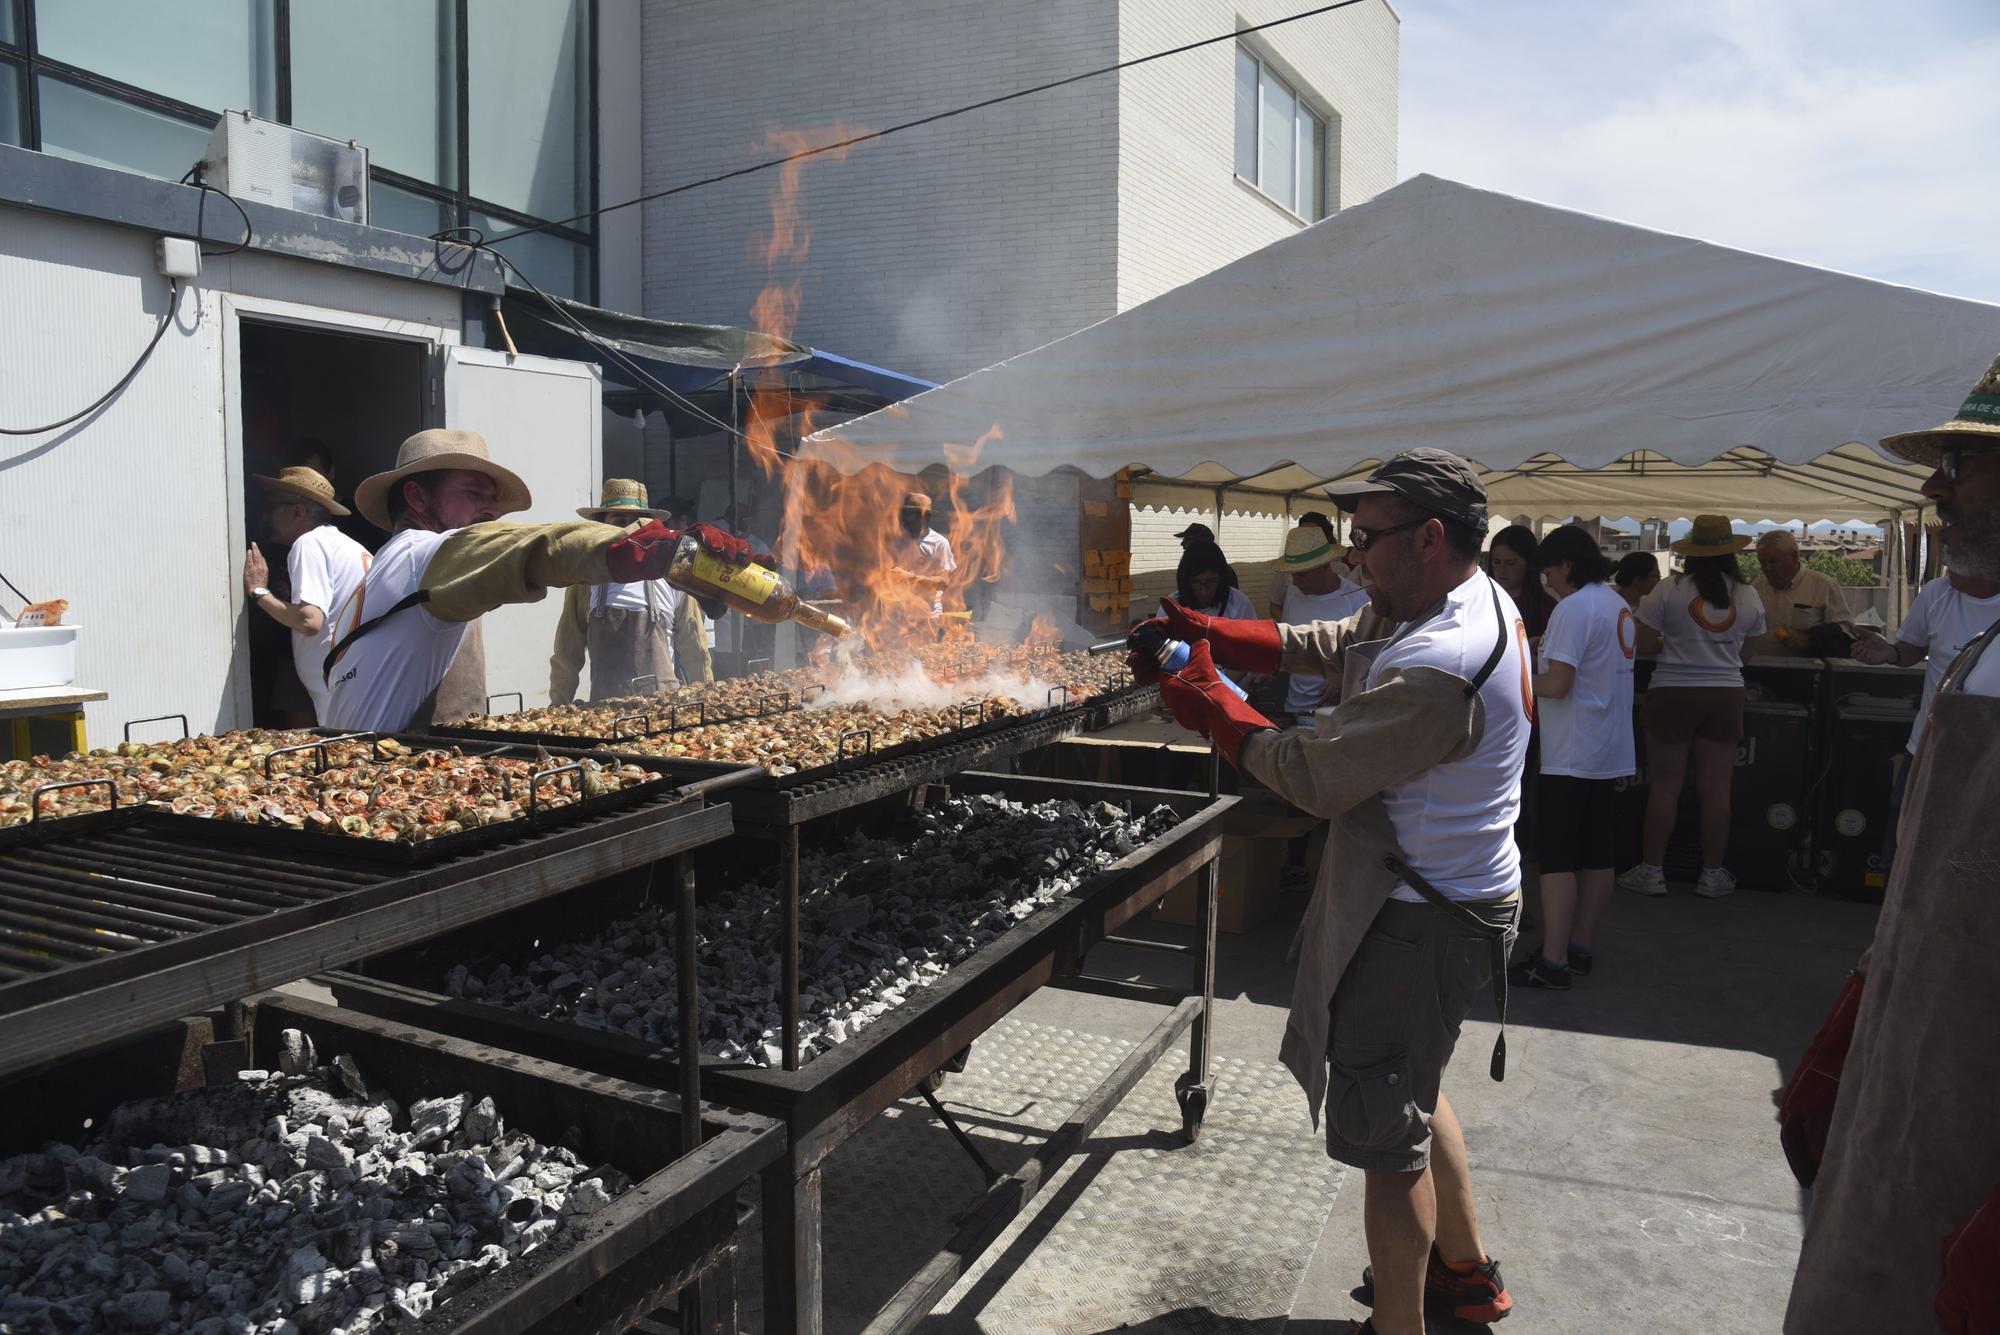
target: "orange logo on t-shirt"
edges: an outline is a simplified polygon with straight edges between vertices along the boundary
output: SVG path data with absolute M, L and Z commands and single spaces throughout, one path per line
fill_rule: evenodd
M 1635 657 L 1638 636 L 1636 619 L 1631 609 L 1627 607 L 1620 610 L 1617 631 L 1617 637 L 1624 656 L 1629 660 Z
M 1531 725 L 1537 721 L 1537 715 L 1533 691 L 1532 660 L 1528 634 L 1524 621 L 1517 619 L 1515 625 L 1517 642 L 1521 659 L 1521 691 L 1524 714 Z
M 1737 609 L 1733 600 L 1722 618 L 1719 622 L 1711 619 L 1712 613 L 1706 599 L 1697 592 L 1691 601 L 1689 607 L 1689 614 L 1698 626 L 1711 633 L 1718 634 L 1725 632 L 1733 626 L 1737 617 Z

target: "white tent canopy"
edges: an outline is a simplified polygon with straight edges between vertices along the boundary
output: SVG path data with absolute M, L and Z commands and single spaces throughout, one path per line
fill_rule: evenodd
M 910 472 L 949 458 L 955 467 L 1005 466 L 1029 476 L 1072 467 L 1102 477 L 1122 468 L 1209 487 L 1292 495 L 1416 445 L 1444 445 L 1488 469 L 1495 512 L 1680 515 L 1721 508 L 1742 519 L 1870 518 L 1919 509 L 1922 473 L 1875 450 L 1880 436 L 1947 420 L 2000 346 L 2000 307 L 1787 262 L 1421 176 L 1144 304 L 1046 345 L 808 439 L 805 452 L 848 465 L 879 461 Z M 961 449 L 998 431 L 976 458 Z

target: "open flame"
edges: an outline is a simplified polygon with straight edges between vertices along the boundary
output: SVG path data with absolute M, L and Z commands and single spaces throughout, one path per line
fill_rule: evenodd
M 823 641 L 818 648 L 870 677 L 917 662 L 914 651 L 951 638 L 969 639 L 978 590 L 1002 577 L 1006 532 L 1017 518 L 1011 478 L 997 471 L 970 476 L 985 448 L 1001 435 L 997 427 L 967 446 L 943 445 L 947 467 L 936 485 L 867 461 L 859 451 L 808 461 L 786 455 L 779 442 L 812 434 L 818 405 L 813 396 L 784 387 L 780 376 L 755 381 L 743 427 L 746 450 L 765 478 L 781 486 L 783 501 L 777 555 L 800 571 L 802 596 L 831 604 L 858 632 L 835 647 Z M 750 312 L 751 326 L 764 333 L 790 339 L 797 330 L 802 298 L 802 273 L 812 238 L 802 207 L 804 170 L 815 162 L 844 160 L 846 148 L 832 148 L 821 156 L 785 163 L 770 192 L 770 225 L 752 244 L 768 270 L 766 282 Z M 855 126 L 838 123 L 815 130 L 767 130 L 760 148 L 790 155 L 834 144 L 857 133 Z M 906 498 L 919 493 L 931 499 L 926 532 L 906 534 L 900 524 Z M 949 543 L 952 569 L 923 548 L 931 531 Z

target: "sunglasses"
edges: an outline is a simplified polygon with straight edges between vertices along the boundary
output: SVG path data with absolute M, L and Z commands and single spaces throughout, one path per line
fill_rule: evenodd
M 1434 516 L 1424 516 L 1398 524 L 1373 530 L 1351 525 L 1349 532 L 1349 545 L 1354 549 L 1365 553 L 1379 539 L 1419 528 L 1430 521 Z

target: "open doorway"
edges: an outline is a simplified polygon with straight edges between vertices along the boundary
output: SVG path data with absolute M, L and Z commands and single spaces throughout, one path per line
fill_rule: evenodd
M 288 550 L 275 544 L 269 532 L 257 476 L 274 476 L 285 467 L 303 464 L 328 475 L 339 501 L 351 507 L 355 485 L 371 474 L 392 467 L 399 442 L 425 426 L 429 343 L 244 319 L 240 327 L 246 528 L 268 561 L 272 593 L 289 601 Z M 254 725 L 274 727 L 311 722 L 312 704 L 295 672 L 290 631 L 253 607 L 246 628 Z M 333 522 L 372 553 L 389 537 L 357 514 Z M 339 609 L 324 608 L 329 621 Z

